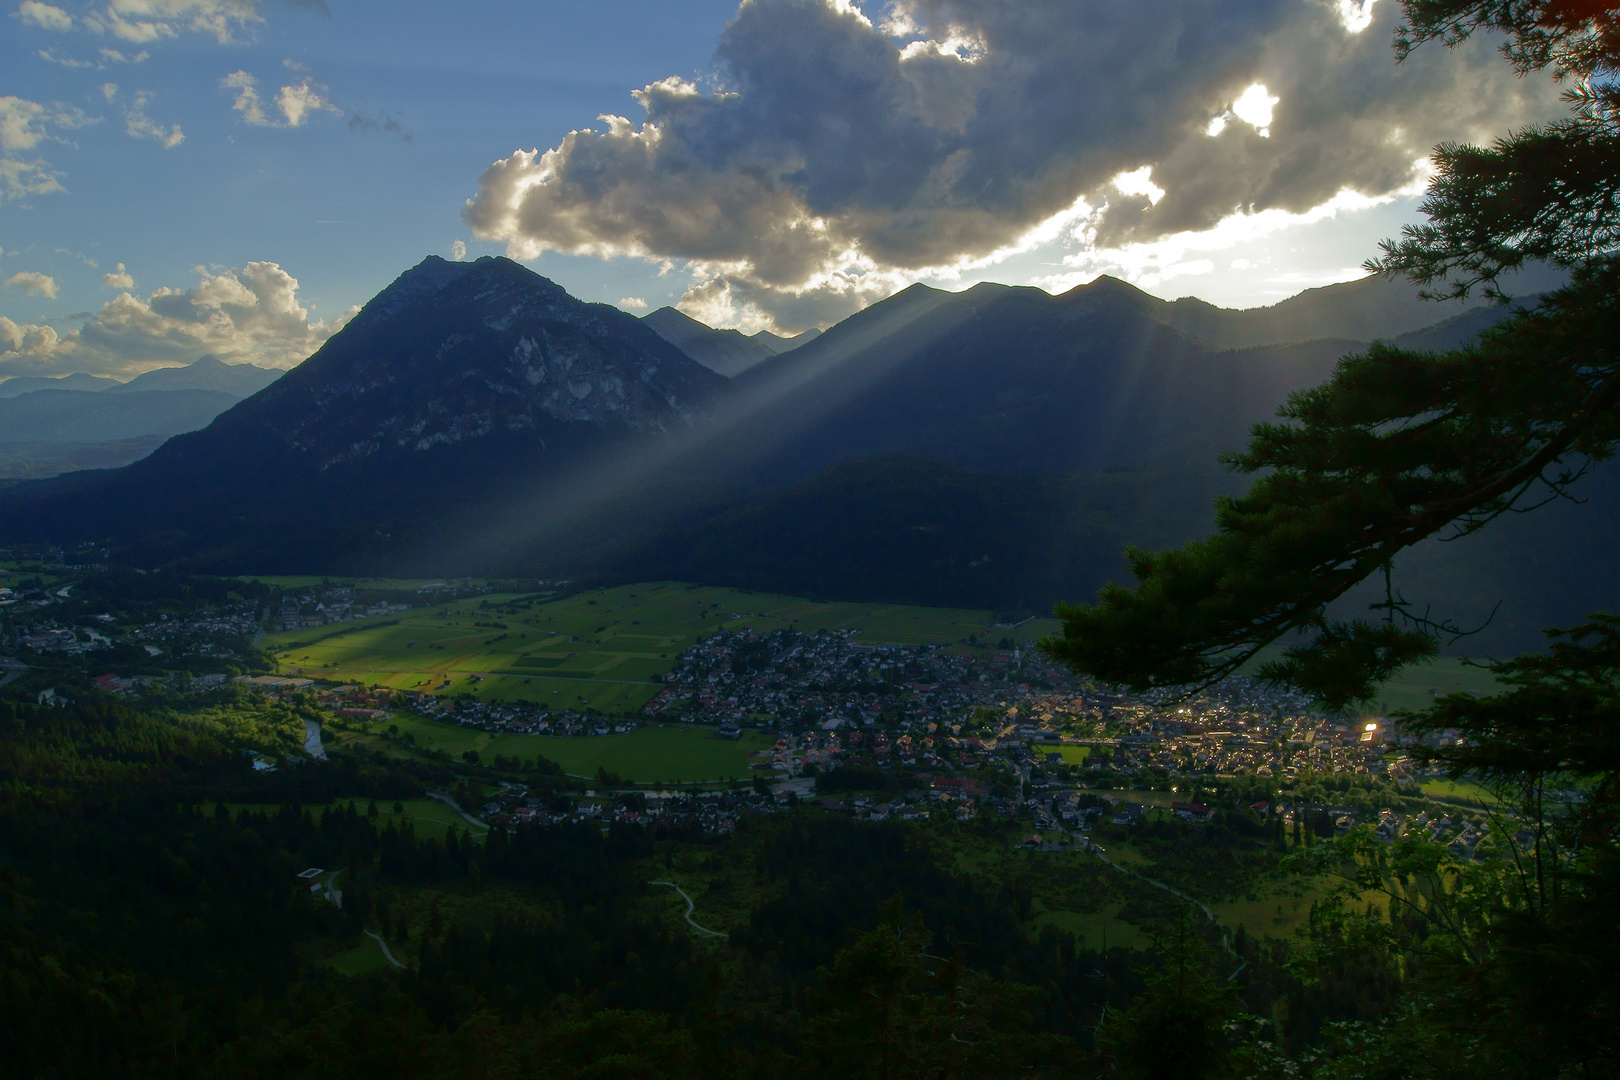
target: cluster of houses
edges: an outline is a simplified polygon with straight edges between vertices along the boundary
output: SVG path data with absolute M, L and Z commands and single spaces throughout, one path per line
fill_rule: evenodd
M 664 678 L 665 687 L 646 708 L 647 715 L 710 723 L 766 724 L 781 730 L 802 730 L 830 726 L 918 729 L 955 718 L 992 699 L 1030 690 L 1031 686 L 1067 686 L 1072 677 L 1041 657 L 1014 650 L 971 655 L 934 646 L 860 644 L 857 631 L 805 633 L 791 629 L 764 633 L 742 629 L 718 631 L 682 655 Z
M 335 587 L 317 595 L 284 593 L 279 606 L 269 620 L 271 628 L 277 631 L 287 631 L 317 627 L 354 620 L 400 613 L 409 610 L 409 605 L 385 600 L 377 600 L 370 603 L 357 602 L 353 587 Z
M 731 835 L 743 817 L 783 813 L 799 802 L 791 793 L 768 795 L 756 791 L 687 793 L 671 792 L 636 793 L 634 799 L 615 799 L 611 794 L 587 792 L 583 798 L 550 804 L 544 799 L 533 797 L 520 788 L 508 788 L 482 807 L 485 822 L 513 827 L 589 822 L 600 823 L 620 822 L 647 826 L 696 827 L 708 835 Z
M 594 712 L 552 708 L 524 702 L 487 702 L 465 697 L 449 698 L 409 691 L 405 694 L 421 714 L 465 727 L 501 734 L 561 735 L 578 736 L 620 734 L 635 730 L 639 725 L 635 720 L 608 716 Z
M 223 658 L 244 657 L 251 653 L 258 628 L 257 610 L 252 602 L 201 609 L 185 616 L 162 616 L 135 629 L 134 638 L 152 654 L 185 655 Z

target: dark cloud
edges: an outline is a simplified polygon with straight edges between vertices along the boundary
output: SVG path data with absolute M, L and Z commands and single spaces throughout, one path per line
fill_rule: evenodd
M 1389 47 L 1390 0 L 1379 4 L 1367 29 L 1354 31 L 1354 0 L 908 0 L 864 13 L 843 0 L 746 0 L 716 46 L 717 91 L 669 79 L 636 92 L 647 122 L 603 116 L 604 128 L 571 133 L 551 151 L 517 153 L 487 169 L 463 216 L 481 239 L 504 241 L 520 257 L 547 250 L 690 260 L 698 282 L 683 306 L 709 312 L 752 310 L 758 320 L 794 328 L 840 316 L 889 291 L 908 275 L 988 257 L 1084 201 L 1088 242 L 1106 246 L 1205 228 L 1240 210 L 1309 210 L 1344 188 L 1377 197 L 1412 183 L 1415 161 L 1442 139 L 1480 139 L 1556 110 L 1552 92 L 1517 79 L 1484 42 L 1447 54 L 1433 49 L 1396 66 Z M 1278 99 L 1266 132 L 1230 114 L 1231 105 L 1255 82 Z M 1123 197 L 1111 180 L 1147 165 L 1163 198 Z M 1213 136 L 1210 122 L 1225 114 L 1229 122 Z

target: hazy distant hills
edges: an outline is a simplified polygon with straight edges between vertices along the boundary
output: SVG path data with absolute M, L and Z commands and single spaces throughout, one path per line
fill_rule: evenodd
M 1479 318 L 1492 322 L 1503 313 L 1476 300 L 1439 303 L 1420 299 L 1417 287 L 1404 279 L 1368 278 L 1307 290 L 1272 306 L 1240 310 L 1222 309 L 1190 296 L 1169 302 L 1146 297 L 1155 319 L 1215 346 L 1237 348 L 1331 338 L 1364 341 L 1396 338 L 1472 312 Z M 1560 286 L 1563 274 L 1543 264 L 1534 264 L 1502 282 L 1515 296 L 1528 297 Z
M 122 385 L 118 380 L 103 376 L 97 376 L 84 373 L 75 373 L 58 377 L 24 376 L 12 377 L 0 383 L 0 399 L 12 398 L 38 390 L 66 390 L 88 392 L 96 392 Z
M 39 390 L 0 401 L 0 442 L 121 440 L 146 435 L 170 435 L 205 427 L 214 417 L 240 400 L 237 396 L 215 391 L 190 389 L 165 391 L 91 392 L 68 390 Z
M 504 258 L 461 264 L 431 258 L 401 276 L 300 368 L 130 467 L 21 484 L 0 496 L 0 538 L 112 537 L 129 558 L 219 570 L 394 573 L 518 572 L 602 579 L 672 576 L 816 595 L 1044 611 L 1057 598 L 1084 598 L 1121 569 L 1124 544 L 1164 547 L 1208 530 L 1213 495 L 1242 486 L 1216 462 L 1292 391 L 1319 382 L 1358 340 L 1325 332 L 1387 337 L 1421 348 L 1451 347 L 1496 319 L 1497 310 L 1425 307 L 1377 282 L 1332 286 L 1253 313 L 1157 299 L 1107 277 L 1062 295 L 988 284 L 954 294 L 915 285 L 811 339 L 783 342 L 710 329 L 668 308 L 642 319 L 581 300 Z M 1509 601 L 1478 650 L 1526 647 L 1536 625 L 1563 620 L 1620 588 L 1601 567 L 1573 594 L 1535 554 L 1545 535 L 1522 518 L 1467 543 L 1418 551 L 1402 576 L 1409 595 L 1487 612 L 1498 597 Z M 1557 529 L 1570 558 L 1604 560 L 1613 502 L 1597 476 L 1591 505 L 1542 512 L 1532 522 Z M 74 396 L 132 403 L 152 393 L 128 388 Z
M 792 350 L 817 338 L 821 331 L 812 329 L 790 338 L 783 338 L 763 330 L 748 337 L 735 330 L 716 330 L 671 307 L 663 307 L 643 317 L 642 321 L 666 340 L 709 369 L 729 378 L 734 377 L 775 355 Z
M 228 394 L 238 398 L 249 397 L 273 383 L 285 374 L 284 370 L 263 368 L 250 363 L 228 364 L 211 355 L 205 355 L 188 366 L 156 369 L 146 372 L 118 386 L 106 388 L 108 394 L 159 391 L 202 390 Z
M 116 467 L 142 458 L 169 436 L 203 428 L 222 411 L 274 382 L 284 372 L 248 364 L 229 365 L 209 355 L 189 365 L 149 371 L 127 382 L 81 373 L 55 378 L 19 376 L 0 383 L 0 479 L 22 479 L 48 476 L 75 469 Z
M 13 398 L 39 390 L 122 393 L 154 391 L 203 390 L 228 394 L 237 398 L 249 397 L 285 374 L 282 370 L 264 368 L 249 363 L 228 364 L 211 355 L 206 355 L 189 365 L 151 370 L 125 382 L 103 376 L 78 373 L 57 377 L 19 376 L 0 382 L 0 399 Z

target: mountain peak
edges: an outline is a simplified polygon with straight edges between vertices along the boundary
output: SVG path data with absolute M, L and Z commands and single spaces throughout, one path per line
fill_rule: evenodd
M 587 426 L 600 432 L 665 430 L 689 425 L 722 383 L 635 318 L 611 306 L 580 301 L 553 282 L 509 259 L 489 256 L 467 264 L 429 257 L 396 279 L 257 406 L 231 419 L 269 429 L 323 469 L 385 453 L 420 451 L 499 436 L 545 444 L 584 438 Z
M 212 354 L 206 354 L 190 364 L 150 370 L 121 385 L 108 388 L 107 393 L 120 394 L 150 391 L 206 390 L 229 394 L 238 398 L 250 397 L 282 376 L 282 370 L 264 368 L 250 363 L 228 364 Z
M 436 255 L 429 255 L 416 265 L 405 271 L 364 306 L 360 312 L 346 325 L 345 330 L 358 326 L 362 328 L 378 324 L 400 311 L 433 295 L 450 283 L 458 279 L 475 264 L 453 263 Z

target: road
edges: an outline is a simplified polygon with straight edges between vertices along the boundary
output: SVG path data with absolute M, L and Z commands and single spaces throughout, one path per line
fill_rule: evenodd
M 1163 882 L 1149 878 L 1127 867 L 1110 860 L 1103 851 L 1092 846 L 1089 850 L 1100 860 L 1114 869 L 1167 892 L 1200 909 L 1213 924 L 1220 930 L 1223 949 L 1234 959 L 1239 960 L 1239 965 L 1227 978 L 1228 983 L 1233 981 L 1246 966 L 1246 961 L 1232 947 L 1227 929 L 1213 911 L 1201 901 Z
M 388 962 L 396 968 L 403 970 L 406 966 L 395 958 L 391 952 L 385 940 L 377 934 L 369 930 L 364 930 L 363 932 L 377 942 Z
M 304 744 L 304 750 L 316 759 L 325 760 L 327 756 L 322 741 L 320 723 L 307 719 L 303 721 L 306 732 L 306 738 Z
M 685 913 L 685 920 L 699 933 L 706 936 L 717 937 L 729 940 L 729 933 L 714 931 L 697 924 L 691 917 L 695 906 L 693 899 L 677 885 L 671 882 L 659 881 L 649 881 L 647 885 L 673 888 L 687 902 L 687 909 Z
M 454 798 L 447 793 L 429 790 L 426 793 L 429 798 L 442 802 L 449 806 L 468 822 L 487 831 L 491 826 L 465 811 Z

